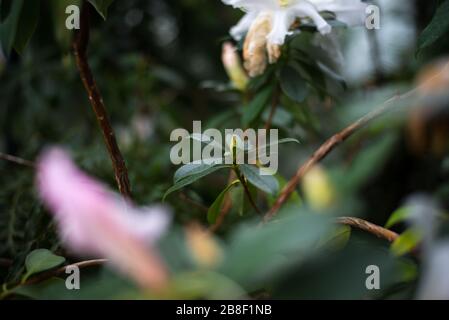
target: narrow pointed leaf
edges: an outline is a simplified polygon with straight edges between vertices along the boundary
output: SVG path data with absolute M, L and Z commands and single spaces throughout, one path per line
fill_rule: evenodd
M 242 173 L 251 184 L 265 192 L 271 194 L 275 194 L 279 191 L 279 186 L 278 182 L 274 176 L 270 175 L 260 175 L 259 168 L 251 165 L 243 164 L 239 166 Z
M 226 194 L 235 186 L 240 182 L 237 180 L 232 183 L 225 188 L 219 195 L 210 207 L 208 211 L 207 219 L 210 224 L 214 224 L 215 223 L 217 218 L 220 213 L 221 208 Z
M 207 164 L 203 162 L 191 162 L 193 163 L 189 163 L 182 166 L 175 172 L 174 177 L 174 182 L 175 184 L 181 180 L 189 176 L 196 175 L 208 170 L 213 167 L 218 166 L 222 168 L 227 166 L 228 165 L 214 164 Z
M 214 166 L 216 167 L 211 167 L 206 170 L 196 174 L 188 176 L 185 178 L 180 180 L 167 190 L 163 197 L 163 201 L 165 201 L 165 198 L 170 194 L 188 185 L 189 185 L 206 176 L 227 166 Z

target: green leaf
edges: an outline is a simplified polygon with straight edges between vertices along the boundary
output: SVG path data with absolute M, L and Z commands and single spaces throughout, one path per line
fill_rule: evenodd
M 40 2 L 37 0 L 26 1 L 26 5 L 22 8 L 21 12 L 14 42 L 14 48 L 17 52 L 17 53 L 21 54 L 25 48 L 33 34 L 36 28 L 38 22 L 40 10 Z
M 246 211 L 245 204 L 245 198 L 246 200 L 244 188 L 243 189 L 242 185 L 238 185 L 237 187 L 230 190 L 230 195 L 232 203 L 232 207 L 239 216 L 243 216 L 244 212 Z
M 418 230 L 412 228 L 407 230 L 398 237 L 392 244 L 390 250 L 397 256 L 401 256 L 410 252 L 417 246 L 422 239 L 422 235 L 421 234 Z
M 232 212 L 237 214 L 238 216 L 243 217 L 247 213 L 252 212 L 254 209 L 249 199 L 243 186 L 240 184 L 235 187 L 236 188 L 231 189 L 229 193 L 231 198 L 232 204 L 232 209 L 231 207 Z M 256 187 L 251 184 L 248 184 L 248 190 L 251 196 L 251 199 L 256 199 L 258 190 Z
M 281 214 L 284 218 L 275 223 L 271 223 L 258 228 L 259 221 L 255 221 L 254 224 L 242 224 L 232 232 L 226 256 L 219 271 L 244 286 L 258 285 L 262 282 L 267 283 L 271 277 L 275 277 L 286 271 L 286 267 L 294 267 L 300 261 L 307 258 L 308 254 L 318 252 L 316 245 L 320 238 L 329 232 L 331 226 L 331 220 L 322 215 L 300 214 L 296 211 L 286 212 L 284 208 Z
M 421 34 L 418 40 L 418 52 L 425 48 L 426 48 L 433 44 L 449 31 L 449 18 L 448 20 L 449 12 L 449 0 L 446 0 L 439 6 L 432 20 L 428 26 L 424 30 Z
M 259 152 L 265 152 L 266 149 L 273 146 L 289 143 L 295 143 L 300 144 L 300 141 L 296 139 L 292 138 L 284 138 L 272 143 L 267 144 L 269 145 L 260 146 L 259 148 Z
M 272 93 L 272 87 L 267 87 L 256 95 L 249 105 L 244 109 L 242 119 L 243 125 L 247 126 L 259 116 L 268 104 L 270 100 Z
M 199 174 L 210 169 L 211 167 L 218 166 L 226 167 L 228 165 L 207 164 L 203 162 L 193 163 L 194 162 L 190 163 L 189 163 L 182 166 L 175 172 L 174 177 L 174 182 L 175 184 L 180 181 L 180 180 L 193 175 Z
M 271 145 L 269 146 L 274 145 L 278 144 L 277 145 L 289 143 L 295 143 L 300 144 L 300 141 L 298 139 L 292 138 L 284 138 L 282 139 L 281 139 L 274 143 L 270 144 Z
M 167 190 L 163 197 L 163 201 L 165 201 L 165 198 L 170 194 L 186 186 L 191 184 L 200 179 L 218 170 L 229 166 L 227 165 L 219 165 L 208 168 L 208 169 L 203 171 L 196 174 L 190 175 L 176 182 L 172 187 Z
M 56 267 L 60 265 L 65 262 L 65 258 L 54 254 L 50 251 L 46 249 L 37 249 L 28 254 L 25 261 L 26 273 L 23 280 L 25 280 L 34 274 L 48 270 Z
M 308 92 L 308 86 L 306 82 L 296 70 L 292 66 L 287 65 L 282 68 L 279 75 L 280 85 L 283 92 L 291 99 L 296 102 L 303 102 L 307 96 Z
M 193 270 L 195 271 L 181 273 L 174 276 L 172 283 L 173 283 L 172 290 L 175 294 L 175 296 L 184 299 L 194 300 L 199 299 L 221 300 L 222 299 L 238 299 L 238 298 L 246 295 L 246 292 L 230 279 L 218 273 L 205 270 Z
M 260 175 L 259 168 L 251 165 L 243 164 L 239 166 L 242 173 L 248 180 L 252 184 L 263 191 L 271 194 L 275 194 L 279 191 L 279 186 L 278 182 L 274 176 L 270 175 Z
M 9 55 L 13 46 L 16 37 L 17 29 L 24 2 L 23 0 L 16 0 L 11 2 L 9 12 L 4 21 L 0 21 L 0 44 L 4 53 L 7 55 Z M 3 11 L 6 5 L 0 1 L 0 10 Z M 0 13 L 0 17 L 5 15 L 1 11 Z
M 373 177 L 377 175 L 394 151 L 394 148 L 397 142 L 397 136 L 393 133 L 389 133 L 382 136 L 382 138 L 375 141 L 371 145 L 367 145 L 354 159 L 349 169 L 344 172 L 343 181 L 344 186 L 348 188 L 348 190 L 355 190 L 365 184 Z M 374 162 L 376 165 L 372 166 Z
M 318 244 L 319 247 L 324 246 L 330 249 L 335 250 L 339 250 L 345 247 L 349 240 L 351 235 L 351 227 L 347 226 L 336 226 L 332 231 L 327 234 L 322 238 L 320 240 Z
M 226 187 L 219 195 L 210 207 L 208 211 L 207 219 L 210 224 L 214 224 L 220 212 L 225 196 L 230 189 L 240 183 L 240 181 L 236 180 Z
M 221 144 L 216 141 L 211 137 L 203 133 L 193 133 L 186 138 L 188 138 L 199 142 L 203 144 L 210 144 L 215 147 L 219 148 L 220 150 L 223 148 Z
M 43 300 L 62 299 L 64 293 L 72 293 L 78 290 L 68 290 L 65 284 L 65 280 L 60 278 L 53 277 L 47 280 L 29 285 L 20 285 L 12 289 L 11 293 L 31 299 L 39 300 Z M 75 296 L 70 298 L 76 298 Z
M 269 65 L 263 74 L 259 76 L 250 79 L 250 81 L 248 85 L 248 89 L 253 92 L 257 92 L 268 83 L 271 81 L 272 76 L 274 73 L 275 69 L 273 65 Z
M 405 207 L 402 207 L 400 208 L 394 212 L 392 214 L 388 220 L 385 226 L 385 228 L 390 228 L 399 223 L 403 222 L 408 219 L 409 215 L 410 217 L 410 212 L 409 208 Z
M 95 8 L 97 12 L 101 15 L 104 20 L 106 20 L 107 16 L 108 7 L 111 5 L 114 0 L 88 0 Z

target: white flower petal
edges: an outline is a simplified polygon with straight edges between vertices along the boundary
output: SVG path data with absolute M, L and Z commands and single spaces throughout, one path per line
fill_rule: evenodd
M 446 240 L 432 247 L 430 252 L 427 253 L 424 266 L 424 273 L 421 279 L 418 291 L 418 300 L 445 300 L 449 299 L 449 277 L 447 271 L 447 267 L 449 264 L 449 242 Z
M 295 17 L 292 13 L 287 10 L 278 10 L 274 12 L 272 20 L 272 28 L 271 32 L 267 35 L 268 42 L 271 44 L 280 45 L 284 44 L 286 36 L 290 34 L 289 29 L 294 21 Z
M 251 10 L 256 10 L 269 9 L 274 10 L 278 8 L 279 8 L 278 0 L 222 0 L 225 4 L 230 5 L 236 8 L 241 8 L 248 11 Z
M 235 26 L 231 28 L 230 33 L 233 38 L 239 42 L 248 31 L 251 25 L 254 21 L 260 12 L 254 10 L 250 11 L 244 15 L 240 21 Z
M 327 34 L 331 32 L 331 27 L 326 21 L 319 13 L 320 9 L 312 3 L 308 1 L 300 1 L 291 7 L 291 10 L 295 12 L 296 16 L 301 17 L 307 17 L 312 19 L 318 30 L 322 34 Z
M 311 0 L 311 2 L 315 4 L 319 11 L 330 11 L 335 13 L 338 20 L 345 23 L 349 26 L 361 25 L 365 21 L 366 17 L 365 11 L 368 4 L 361 2 L 361 0 Z

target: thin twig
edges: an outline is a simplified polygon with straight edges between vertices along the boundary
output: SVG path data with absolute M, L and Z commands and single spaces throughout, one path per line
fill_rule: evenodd
M 190 198 L 185 194 L 184 193 L 180 193 L 179 196 L 180 199 L 196 207 L 200 210 L 204 212 L 208 212 L 208 208 L 202 204 L 197 202 Z
M 340 217 L 336 219 L 336 223 L 354 227 L 372 234 L 378 237 L 390 241 L 388 242 L 393 242 L 398 238 L 398 234 L 392 231 L 371 223 L 362 219 L 357 218 L 353 217 Z
M 59 275 L 63 273 L 69 268 L 77 267 L 81 269 L 89 267 L 100 266 L 104 264 L 109 261 L 106 259 L 97 259 L 93 260 L 88 260 L 64 266 L 54 270 L 40 274 L 27 280 L 23 285 L 28 285 L 38 283 L 51 278 Z
M 127 168 L 120 150 L 117 143 L 113 129 L 111 124 L 99 89 L 95 81 L 87 59 L 87 49 L 89 41 L 90 32 L 89 19 L 89 11 L 90 5 L 86 2 L 84 2 L 81 14 L 80 26 L 80 30 L 76 33 L 73 45 L 74 53 L 76 59 L 76 63 L 79 70 L 81 79 L 88 94 L 89 100 L 96 115 L 97 120 L 102 132 L 112 163 L 113 168 L 120 193 L 126 198 L 130 198 L 131 194 Z
M 277 213 L 284 203 L 288 200 L 290 196 L 295 190 L 297 186 L 306 173 L 315 165 L 323 159 L 338 145 L 350 137 L 358 130 L 362 128 L 370 122 L 391 109 L 398 100 L 409 98 L 417 91 L 414 89 L 402 95 L 397 95 L 383 103 L 383 104 L 373 111 L 364 116 L 327 140 L 319 149 L 315 151 L 313 155 L 301 166 L 300 166 L 295 175 L 282 190 L 275 203 L 270 210 L 264 217 L 264 222 L 271 220 Z
M 63 273 L 69 268 L 77 267 L 81 269 L 87 267 L 100 266 L 104 264 L 109 261 L 106 259 L 97 259 L 91 260 L 83 261 L 69 265 L 64 266 L 60 268 L 46 272 L 44 272 L 38 275 L 33 277 L 22 283 L 18 283 L 14 284 L 10 289 L 5 284 L 3 287 L 4 291 L 0 293 L 0 300 L 5 298 L 13 293 L 13 289 L 20 286 L 30 285 L 39 283 L 46 280 L 50 279 Z
M 258 214 L 262 214 L 261 210 L 258 208 L 249 190 L 247 182 L 245 179 L 245 178 L 241 173 L 238 167 L 236 166 L 234 170 L 237 177 L 242 185 L 242 186 L 247 197 L 251 205 Z
M 33 168 L 35 168 L 35 164 L 31 161 L 15 156 L 7 154 L 1 153 L 0 154 L 0 159 L 3 160 L 11 162 L 16 164 Z
M 281 94 L 279 87 L 277 87 L 274 92 L 272 100 L 270 113 L 268 117 L 267 121 L 265 125 L 265 129 L 266 131 L 270 130 L 271 126 L 272 126 L 272 122 L 278 106 Z
M 212 225 L 209 229 L 210 232 L 216 232 L 223 223 L 225 218 L 231 209 L 232 207 L 232 200 L 229 192 L 225 196 L 225 198 L 224 203 L 220 211 L 220 213 L 216 220 L 215 224 Z M 229 174 L 228 181 L 228 185 L 230 184 L 236 179 L 235 172 L 231 170 Z

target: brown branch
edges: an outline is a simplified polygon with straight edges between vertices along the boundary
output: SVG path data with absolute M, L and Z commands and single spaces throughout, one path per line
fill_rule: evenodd
M 279 88 L 278 86 L 275 90 L 272 100 L 270 113 L 266 123 L 265 125 L 265 129 L 267 132 L 271 128 L 273 119 L 277 109 L 280 99 L 281 93 Z
M 211 225 L 209 229 L 210 232 L 216 232 L 223 223 L 225 218 L 231 209 L 232 207 L 232 200 L 229 192 L 225 196 L 225 198 L 223 206 L 221 209 L 220 213 L 216 220 L 215 224 Z M 236 179 L 235 172 L 231 170 L 229 174 L 228 181 L 228 185 L 230 184 Z
M 383 103 L 383 104 L 373 111 L 364 116 L 327 140 L 319 149 L 315 151 L 313 155 L 301 166 L 300 166 L 295 175 L 282 190 L 275 203 L 268 213 L 264 217 L 264 222 L 271 220 L 277 213 L 284 203 L 288 200 L 290 196 L 295 190 L 297 186 L 306 173 L 315 165 L 323 159 L 338 145 L 343 142 L 351 136 L 358 130 L 362 128 L 370 122 L 393 108 L 394 103 L 406 98 L 410 98 L 415 93 L 416 89 L 414 89 L 402 95 L 397 95 Z
M 67 268 L 73 267 L 77 267 L 81 269 L 84 268 L 96 266 L 100 266 L 104 264 L 109 261 L 106 259 L 97 259 L 93 260 L 89 260 L 83 261 L 69 265 L 67 265 L 51 271 L 43 273 L 31 278 L 21 285 L 28 285 L 38 283 L 51 278 L 59 275 L 63 273 L 67 270 Z
M 185 194 L 184 193 L 180 193 L 179 196 L 179 198 L 187 203 L 191 204 L 192 205 L 202 211 L 207 213 L 208 212 L 208 208 L 202 204 L 197 202 L 190 198 Z
M 64 266 L 57 269 L 42 273 L 31 278 L 22 283 L 17 283 L 13 285 L 11 289 L 7 289 L 5 285 L 3 292 L 0 292 L 0 300 L 3 299 L 13 293 L 12 289 L 20 286 L 36 284 L 46 280 L 50 279 L 63 273 L 70 267 L 77 267 L 81 269 L 87 267 L 100 266 L 109 261 L 106 259 L 97 259 L 91 260 L 83 261 L 69 265 Z
M 0 154 L 0 159 L 3 160 L 11 162 L 16 164 L 33 168 L 35 168 L 35 164 L 31 161 L 15 156 L 7 154 L 1 153 Z
M 219 215 L 216 220 L 215 224 L 209 227 L 209 231 L 212 232 L 216 232 L 220 227 L 223 223 L 225 218 L 229 212 L 232 208 L 232 200 L 229 194 L 227 194 L 222 208 Z
M 347 225 L 365 231 L 374 235 L 378 237 L 390 241 L 388 242 L 393 242 L 398 238 L 398 234 L 392 231 L 376 225 L 362 219 L 351 217 L 340 217 L 335 220 L 339 224 Z
M 261 210 L 257 207 L 257 205 L 254 200 L 248 187 L 247 181 L 246 181 L 244 176 L 241 173 L 237 165 L 234 169 L 234 171 L 241 184 L 248 199 L 250 204 L 258 214 L 262 214 Z
M 89 13 L 90 5 L 86 2 L 84 2 L 81 14 L 80 29 L 75 36 L 73 46 L 76 63 L 79 70 L 81 79 L 88 94 L 89 100 L 95 113 L 99 125 L 101 129 L 108 152 L 111 159 L 116 181 L 120 192 L 124 197 L 129 198 L 131 197 L 130 185 L 126 165 L 117 143 L 113 129 L 111 124 L 99 89 L 95 81 L 87 59 L 87 51 L 90 33 L 89 18 Z

